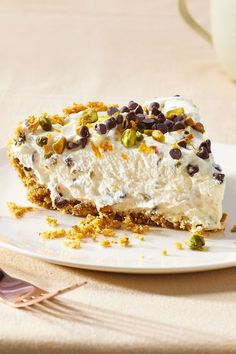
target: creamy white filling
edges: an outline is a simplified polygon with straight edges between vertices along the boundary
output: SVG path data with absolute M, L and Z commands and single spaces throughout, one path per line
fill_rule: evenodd
M 42 148 L 37 145 L 35 141 L 36 136 L 31 134 L 25 128 L 26 142 L 20 145 L 11 145 L 12 154 L 17 157 L 23 166 L 32 168 L 39 183 L 45 185 L 50 190 L 52 201 L 56 198 L 60 192 L 65 199 L 78 199 L 93 202 L 98 209 L 107 205 L 112 205 L 115 210 L 144 209 L 149 211 L 155 209 L 157 213 L 164 215 L 170 221 L 179 221 L 183 218 L 195 225 L 202 224 L 208 229 L 220 228 L 220 220 L 222 213 L 222 202 L 225 183 L 221 184 L 212 178 L 215 170 L 212 165 L 214 161 L 211 153 L 209 159 L 203 160 L 196 156 L 196 149 L 203 140 L 203 136 L 194 130 L 190 130 L 194 137 L 191 148 L 181 149 L 182 157 L 179 161 L 172 159 L 169 154 L 171 145 L 182 138 L 184 132 L 180 131 L 165 134 L 166 142 L 162 144 L 155 141 L 149 136 L 145 137 L 145 144 L 149 146 L 157 146 L 157 153 L 148 154 L 137 151 L 137 147 L 127 149 L 120 142 L 115 140 L 114 129 L 105 136 L 100 136 L 91 128 L 91 140 L 96 144 L 108 137 L 113 147 L 112 151 L 102 152 L 102 158 L 96 158 L 89 143 L 84 150 L 69 150 L 65 149 L 62 155 L 54 155 L 50 158 L 45 160 Z M 183 107 L 186 114 L 190 114 L 195 120 L 199 120 L 198 110 L 190 101 L 179 97 L 171 98 L 158 98 L 154 100 L 160 103 L 163 112 L 178 107 Z M 62 135 L 69 139 L 76 138 L 75 127 L 80 114 L 72 114 L 67 119 L 67 126 L 53 125 L 62 132 L 52 131 L 55 140 Z M 188 164 L 199 165 L 199 172 L 192 177 L 188 175 L 186 168 Z M 64 161 L 69 157 L 73 158 L 73 165 L 68 167 Z M 46 133 L 38 131 L 37 137 Z M 127 156 L 127 160 L 121 157 L 123 153 Z M 100 112 L 100 116 L 105 114 Z

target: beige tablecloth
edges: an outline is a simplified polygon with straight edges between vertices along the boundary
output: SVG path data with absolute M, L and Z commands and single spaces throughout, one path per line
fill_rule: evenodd
M 0 1 L 0 144 L 4 144 L 16 122 L 30 114 L 46 111 L 53 112 L 74 101 L 100 100 L 126 103 L 129 99 L 142 100 L 158 95 L 182 94 L 193 98 L 200 107 L 210 137 L 217 142 L 236 143 L 236 85 L 227 78 L 218 65 L 213 49 L 186 27 L 178 15 L 176 1 L 172 0 L 95 0 L 13 1 Z M 55 306 L 47 307 L 41 305 L 34 309 L 24 310 L 14 310 L 0 303 L 0 353 L 121 353 L 231 353 L 236 352 L 236 269 L 231 269 L 198 274 L 151 276 L 109 274 L 65 268 L 31 259 L 6 250 L 0 250 L 0 266 L 11 273 L 32 281 L 47 289 L 52 289 L 72 283 L 80 279 L 88 279 L 88 285 L 74 292 L 64 296 L 63 300 L 67 307 Z M 190 7 L 202 24 L 208 26 L 207 1 L 191 0 Z

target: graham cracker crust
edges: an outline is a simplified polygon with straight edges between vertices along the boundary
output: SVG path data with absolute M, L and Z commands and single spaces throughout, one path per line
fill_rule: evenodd
M 87 216 L 89 214 L 96 216 L 100 213 L 107 214 L 111 217 L 117 220 L 123 220 L 126 216 L 130 216 L 131 220 L 136 223 L 165 228 L 170 228 L 178 230 L 185 230 L 189 231 L 191 228 L 190 222 L 183 220 L 180 222 L 171 222 L 162 215 L 157 213 L 157 211 L 143 211 L 131 209 L 126 211 L 114 211 L 111 206 L 103 207 L 98 211 L 95 205 L 91 202 L 87 202 L 79 200 L 69 200 L 66 205 L 60 208 L 53 205 L 50 195 L 50 191 L 45 186 L 41 185 L 37 182 L 32 174 L 32 171 L 26 171 L 17 158 L 15 158 L 9 154 L 10 161 L 16 170 L 27 191 L 27 197 L 29 201 L 42 207 L 47 209 L 56 210 L 76 216 L 83 217 Z

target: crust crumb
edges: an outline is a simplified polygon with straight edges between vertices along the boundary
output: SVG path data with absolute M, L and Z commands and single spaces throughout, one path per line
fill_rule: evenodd
M 33 211 L 35 209 L 32 207 L 28 207 L 17 205 L 16 203 L 12 202 L 8 202 L 7 205 L 8 208 L 12 215 L 13 214 L 16 218 L 20 218 L 23 217 L 25 213 Z
M 51 218 L 50 216 L 46 216 L 45 221 L 46 219 L 47 224 L 53 227 L 56 227 L 58 224 L 58 220 L 56 219 Z
M 124 237 L 120 237 L 118 241 L 121 246 L 124 247 L 128 247 L 130 244 L 129 237 L 126 235 L 122 236 Z
M 106 240 L 103 240 L 99 242 L 100 246 L 104 247 L 105 248 L 112 246 L 111 245 L 110 241 L 105 239 Z
M 44 231 L 39 233 L 39 236 L 43 239 L 54 239 L 66 236 L 66 230 L 64 228 L 60 228 L 55 230 L 49 231 Z

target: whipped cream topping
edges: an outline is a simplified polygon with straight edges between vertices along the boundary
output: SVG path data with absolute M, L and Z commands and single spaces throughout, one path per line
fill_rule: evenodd
M 107 205 L 112 206 L 114 210 L 121 211 L 132 209 L 146 211 L 162 215 L 171 222 L 177 222 L 183 220 L 190 223 L 194 226 L 202 225 L 209 230 L 221 227 L 222 205 L 225 184 L 212 177 L 217 171 L 214 166 L 214 160 L 211 152 L 208 159 L 201 159 L 196 153 L 200 145 L 204 140 L 203 134 L 190 127 L 185 128 L 194 136 L 187 148 L 180 148 L 182 155 L 180 160 L 173 159 L 169 153 L 173 146 L 185 136 L 183 130 L 172 131 L 165 134 L 165 142 L 161 143 L 154 140 L 152 136 L 144 135 L 144 140 L 134 147 L 127 148 L 121 144 L 120 137 L 116 129 L 112 129 L 104 135 L 99 135 L 95 129 L 95 124 L 107 118 L 106 112 L 98 112 L 98 121 L 89 127 L 90 136 L 89 142 L 84 149 L 65 149 L 62 154 L 54 154 L 45 160 L 44 150 L 35 142 L 38 137 L 45 136 L 46 132 L 39 129 L 33 133 L 28 131 L 26 121 L 21 125 L 26 138 L 23 144 L 12 144 L 10 148 L 13 156 L 18 159 L 23 166 L 32 170 L 38 183 L 44 185 L 49 189 L 53 202 L 59 195 L 68 200 L 77 199 L 91 202 L 95 204 L 98 210 Z M 148 107 L 151 102 L 158 102 L 162 113 L 166 114 L 170 110 L 183 107 L 185 115 L 191 116 L 194 121 L 200 121 L 198 109 L 189 99 L 176 97 L 156 98 L 144 104 Z M 68 140 L 72 141 L 78 138 L 76 127 L 82 112 L 68 115 L 65 119 L 66 125 L 54 124 L 50 139 L 56 140 L 63 136 Z M 187 165 L 198 166 L 199 171 L 192 176 L 187 173 Z M 104 151 L 99 147 L 104 140 L 109 141 L 112 150 Z M 151 147 L 154 151 L 144 152 L 139 148 L 140 144 Z M 100 156 L 96 155 L 93 145 L 99 148 Z

